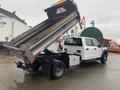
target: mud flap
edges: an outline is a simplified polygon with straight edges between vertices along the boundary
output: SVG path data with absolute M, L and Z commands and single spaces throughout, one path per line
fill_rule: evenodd
M 44 62 L 42 65 L 43 72 L 44 74 L 48 79 L 52 79 L 51 72 L 51 68 L 52 64 L 49 62 Z

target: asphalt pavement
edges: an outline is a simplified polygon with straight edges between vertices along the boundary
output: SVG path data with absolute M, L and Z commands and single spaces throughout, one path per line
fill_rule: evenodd
M 43 75 L 39 74 L 32 75 L 28 75 L 22 70 L 17 68 L 14 62 L 15 62 L 16 58 L 14 57 L 10 57 L 0 56 L 0 90 L 120 90 L 120 53 L 109 53 L 108 61 L 106 65 L 102 65 L 102 64 L 98 62 L 94 62 L 83 64 L 79 66 L 72 68 L 68 71 L 66 73 L 63 78 L 56 80 L 50 80 Z

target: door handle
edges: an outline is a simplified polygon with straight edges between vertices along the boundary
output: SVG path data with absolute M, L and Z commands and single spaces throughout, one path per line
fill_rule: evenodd
M 77 53 L 81 53 L 81 50 L 77 50 Z
M 96 48 L 93 49 L 96 50 Z
M 88 48 L 85 50 L 90 50 Z

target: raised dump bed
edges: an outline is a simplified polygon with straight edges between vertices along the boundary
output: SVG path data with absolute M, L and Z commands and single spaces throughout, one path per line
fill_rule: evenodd
M 32 39 L 30 38 L 41 32 L 52 24 L 51 22 L 50 24 L 50 20 L 46 20 L 41 23 L 32 28 L 25 32 L 20 35 L 9 42 L 10 44 L 15 46 L 18 47 L 23 44 L 27 44 L 25 43 L 30 39 Z
M 69 68 L 69 57 L 68 53 L 62 52 L 64 53 L 54 53 L 48 50 L 47 51 L 48 46 L 52 44 L 55 40 L 69 30 L 74 26 L 79 23 L 80 23 L 80 16 L 75 4 L 70 0 L 65 1 L 65 2 L 55 5 L 52 7 L 46 10 L 46 11 L 48 15 L 48 19 L 41 23 L 29 30 L 12 40 L 8 45 L 4 44 L 2 45 L 12 52 L 19 58 L 17 63 L 17 67 L 31 72 L 32 71 L 37 71 L 40 69 L 49 76 L 53 76 L 55 78 L 59 78 L 63 76 L 65 69 L 65 68 Z M 59 65 L 61 70 L 62 67 L 62 72 L 56 72 L 56 69 L 57 67 L 59 70 Z M 50 14 L 51 12 L 48 10 L 53 10 L 57 15 Z M 45 52 L 43 53 L 38 53 L 40 52 Z M 69 7 L 71 7 L 71 11 L 70 9 Z M 55 75 L 55 73 L 57 73 L 59 74 L 57 74 Z M 54 16 L 52 17 L 51 15 L 52 15 Z M 63 17 L 60 16 L 63 15 Z M 52 69 L 55 68 L 54 70 Z M 72 8 L 73 6 L 73 10 Z M 79 57 L 78 55 L 77 57 Z M 21 60 L 22 58 L 22 62 Z M 65 3 L 67 4 L 64 4 Z M 62 11 L 63 10 L 65 11 Z
M 4 47 L 6 47 L 13 50 L 10 50 L 16 52 L 20 51 L 21 53 L 21 50 L 24 51 L 24 56 L 21 56 L 24 58 L 25 56 L 28 60 L 28 61 L 32 62 L 33 61 L 33 57 L 40 52 L 42 52 L 44 50 L 56 40 L 56 38 L 57 38 L 62 35 L 75 25 L 80 22 L 80 16 L 78 11 L 77 10 L 76 5 L 72 2 L 74 1 L 68 0 L 62 3 L 60 3 L 51 7 L 47 9 L 46 10 L 47 14 L 48 14 L 52 13 L 48 11 L 50 10 L 54 10 L 52 11 L 57 12 L 58 9 L 64 8 L 67 11 L 64 11 L 64 12 L 60 10 L 60 12 L 56 15 L 53 17 L 52 18 L 48 15 L 48 19 L 39 24 L 31 29 L 25 32 L 19 36 L 15 38 L 11 41 L 10 40 L 9 45 L 4 45 Z M 70 12 L 70 9 L 68 7 L 73 7 L 73 10 L 72 8 Z M 61 17 L 62 14 L 64 14 L 64 17 Z M 60 17 L 58 18 L 55 17 Z

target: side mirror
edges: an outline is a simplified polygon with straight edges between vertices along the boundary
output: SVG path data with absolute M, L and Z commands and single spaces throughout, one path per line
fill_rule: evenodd
M 96 46 L 99 48 L 101 48 L 103 46 L 99 44 L 99 45 Z

